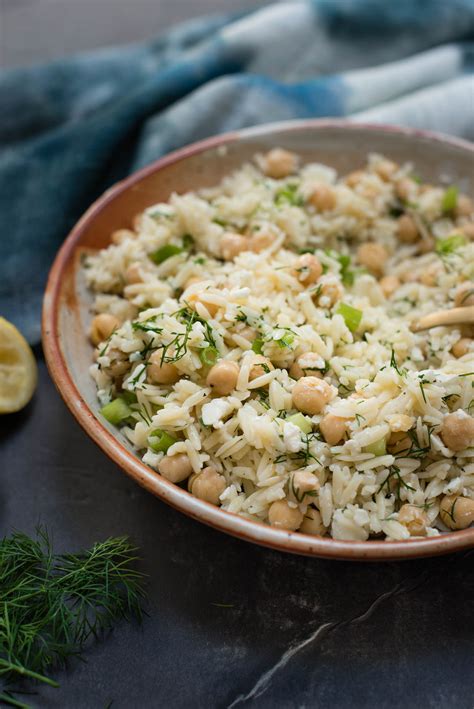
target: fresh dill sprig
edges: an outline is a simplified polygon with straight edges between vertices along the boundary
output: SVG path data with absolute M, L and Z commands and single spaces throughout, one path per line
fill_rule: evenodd
M 378 492 L 382 491 L 386 487 L 388 493 L 392 492 L 391 487 L 391 482 L 394 481 L 394 491 L 398 500 L 401 501 L 400 493 L 402 488 L 415 492 L 415 488 L 406 483 L 401 474 L 400 468 L 398 466 L 392 465 L 389 469 L 388 475 L 379 487 Z
M 142 331 L 146 333 L 152 333 L 153 338 L 150 342 L 155 342 L 152 348 L 149 342 L 141 352 L 142 356 L 146 355 L 150 350 L 161 350 L 161 355 L 160 364 L 177 362 L 185 356 L 188 350 L 188 343 L 192 330 L 194 324 L 198 322 L 202 324 L 204 331 L 205 348 L 213 350 L 217 354 L 218 350 L 211 325 L 186 304 L 186 305 L 170 315 L 176 318 L 184 327 L 184 332 L 172 332 L 173 338 L 167 343 L 156 344 L 155 337 L 161 335 L 164 331 L 162 327 L 157 326 L 156 322 L 156 318 L 164 315 L 153 316 L 145 321 L 135 321 L 131 324 L 133 329 Z
M 125 537 L 110 538 L 78 554 L 54 554 L 47 531 L 38 526 L 35 539 L 17 531 L 0 541 L 0 670 L 2 700 L 14 706 L 27 706 L 15 699 L 11 683 L 25 678 L 57 687 L 58 683 L 49 677 L 49 672 L 56 667 L 64 666 L 70 657 L 79 657 L 88 641 L 97 638 L 121 619 L 142 618 L 143 574 L 133 568 L 137 551 Z
M 394 350 L 392 346 L 391 352 L 390 367 L 394 368 L 397 373 L 402 377 L 406 375 L 407 371 L 406 369 L 402 368 L 400 368 L 397 362 Z

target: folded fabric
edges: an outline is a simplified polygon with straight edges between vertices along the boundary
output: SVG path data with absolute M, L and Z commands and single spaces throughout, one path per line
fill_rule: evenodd
M 341 116 L 413 126 L 474 138 L 474 0 L 314 0 L 278 3 L 245 15 L 208 18 L 187 23 L 155 41 L 130 46 L 96 51 L 49 65 L 0 72 L 0 238 L 3 249 L 0 264 L 0 313 L 20 326 L 32 343 L 39 341 L 41 298 L 48 269 L 66 233 L 89 204 L 111 184 L 133 170 L 186 143 L 217 133 L 270 121 L 308 117 Z

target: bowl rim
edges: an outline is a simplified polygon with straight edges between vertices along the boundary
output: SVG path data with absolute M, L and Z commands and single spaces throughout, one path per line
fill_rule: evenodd
M 42 328 L 43 347 L 48 370 L 56 387 L 69 409 L 90 438 L 128 475 L 151 493 L 190 517 L 235 537 L 277 550 L 315 557 L 359 561 L 391 561 L 432 556 L 474 547 L 474 528 L 450 532 L 434 537 L 400 541 L 369 540 L 365 541 L 339 540 L 328 537 L 317 537 L 273 528 L 261 522 L 250 520 L 200 500 L 162 477 L 146 465 L 100 422 L 83 398 L 70 373 L 62 351 L 58 329 L 62 274 L 74 255 L 84 229 L 107 204 L 151 174 L 194 155 L 244 139 L 270 136 L 274 133 L 334 129 L 401 134 L 410 138 L 451 145 L 474 153 L 474 144 L 462 139 L 427 131 L 385 124 L 359 123 L 342 119 L 309 119 L 271 123 L 222 134 L 198 141 L 170 153 L 128 176 L 105 191 L 87 210 L 71 230 L 59 250 L 50 269 L 43 301 Z

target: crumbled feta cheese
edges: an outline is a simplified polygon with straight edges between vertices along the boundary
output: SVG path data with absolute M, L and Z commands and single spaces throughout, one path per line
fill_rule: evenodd
M 215 428 L 222 428 L 223 425 L 222 418 L 232 410 L 232 407 L 226 399 L 221 398 L 217 398 L 203 405 L 202 412 L 202 420 L 205 426 L 212 426 Z
M 288 451 L 293 452 L 297 452 L 302 448 L 301 432 L 300 428 L 290 422 L 285 422 L 283 428 L 283 437 L 285 446 Z

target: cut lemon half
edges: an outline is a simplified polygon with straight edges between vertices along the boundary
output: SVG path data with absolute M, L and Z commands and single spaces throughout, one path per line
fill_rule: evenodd
M 37 365 L 32 351 L 26 340 L 14 325 L 0 316 L 0 414 L 11 413 L 21 410 L 31 400 L 37 384 Z

